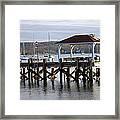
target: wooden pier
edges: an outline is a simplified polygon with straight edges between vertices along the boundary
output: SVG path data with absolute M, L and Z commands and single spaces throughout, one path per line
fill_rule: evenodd
M 98 83 L 99 86 L 100 84 L 100 68 L 96 68 L 96 72 L 93 72 L 92 69 L 93 65 L 94 67 L 94 62 L 90 61 L 92 60 L 84 61 L 79 60 L 81 59 L 76 59 L 75 61 L 67 62 L 63 62 L 61 58 L 59 61 L 60 62 L 46 62 L 45 58 L 44 60 L 43 58 L 43 62 L 38 62 L 34 63 L 33 60 L 34 59 L 30 59 L 29 58 L 28 63 L 20 63 L 20 75 L 21 83 L 25 86 L 23 87 L 29 86 L 29 88 L 31 88 L 35 86 L 40 87 L 40 81 L 43 81 L 43 85 L 45 89 L 47 86 L 48 80 L 51 80 L 52 88 L 53 89 L 55 89 L 54 83 L 56 76 L 56 74 L 59 74 L 59 78 L 56 79 L 59 80 L 60 89 L 62 90 L 63 88 L 63 82 L 66 82 L 67 84 L 67 88 L 70 89 L 71 82 L 73 82 L 76 84 L 78 91 L 80 87 L 80 76 L 82 76 L 83 86 L 84 88 L 88 87 L 92 88 L 93 84 L 93 77 L 95 76 L 96 80 Z M 73 68 L 73 70 L 71 72 L 70 69 L 72 66 Z M 49 71 L 48 72 L 48 67 L 51 70 Z

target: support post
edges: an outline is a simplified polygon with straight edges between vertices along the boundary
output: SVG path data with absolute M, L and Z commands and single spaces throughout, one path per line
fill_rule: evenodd
M 69 90 L 70 88 L 70 77 L 69 76 L 70 72 L 70 68 L 68 66 L 67 71 L 67 86 Z
M 100 86 L 100 68 L 96 68 L 96 81 L 98 82 L 98 86 Z
M 94 53 L 95 43 L 93 43 L 92 46 L 92 58 L 94 62 Z
M 86 83 L 85 70 L 85 64 L 84 62 L 83 69 L 83 74 L 82 72 L 83 78 L 83 87 L 86 88 Z
M 37 67 L 37 85 L 39 88 L 39 75 L 38 77 L 39 73 L 39 67 Z
M 64 73 L 64 75 L 64 83 L 65 85 L 65 81 L 66 77 Z
M 60 44 L 58 47 L 58 61 L 60 58 L 61 50 L 62 46 Z
M 43 59 L 43 74 L 44 84 L 43 82 L 45 88 L 47 85 L 47 78 L 46 73 L 47 75 L 46 70 L 46 61 L 47 60 Z
M 90 87 L 94 86 L 93 85 L 93 80 L 92 67 L 92 61 L 90 61 L 90 71 L 89 75 L 90 81 Z
M 77 62 L 75 75 L 75 80 L 77 85 L 78 91 L 79 89 L 79 59 L 77 59 Z
M 33 73 L 31 71 L 31 83 L 33 87 Z M 33 59 L 31 57 L 31 66 L 33 67 Z M 33 70 L 33 68 L 31 69 Z
M 28 84 L 29 88 L 31 88 L 31 84 L 30 77 L 30 59 L 28 59 Z
M 62 75 L 62 59 L 60 57 L 59 61 L 60 67 L 60 88 L 62 89 L 63 88 Z
M 73 56 L 73 51 L 74 45 L 70 45 L 70 50 L 71 48 L 70 54 L 71 59 Z
M 23 78 L 24 88 L 26 86 L 25 81 L 25 67 L 23 67 Z
M 51 75 L 52 73 L 51 77 L 52 87 L 53 91 L 55 89 L 54 86 L 55 75 L 54 74 L 54 68 L 51 68 Z

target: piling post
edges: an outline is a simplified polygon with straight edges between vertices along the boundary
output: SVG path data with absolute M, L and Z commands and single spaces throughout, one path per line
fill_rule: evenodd
M 31 70 L 31 83 L 33 87 L 33 74 Z M 31 57 L 31 67 L 33 71 L 33 59 Z
M 45 88 L 47 85 L 47 78 L 46 74 L 47 76 L 46 69 L 46 59 L 43 59 L 43 80 L 44 80 L 43 84 Z
M 90 71 L 89 75 L 90 81 L 90 87 L 94 86 L 93 85 L 93 80 L 92 67 L 92 61 L 90 61 Z
M 62 58 L 60 58 L 59 61 L 60 67 L 59 65 L 60 69 L 60 87 L 62 90 L 63 86 L 62 75 Z
M 23 67 L 23 78 L 24 88 L 26 86 L 25 81 L 25 67 Z
M 83 77 L 83 87 L 86 88 L 86 83 L 85 70 L 85 62 L 83 66 L 83 71 L 82 75 Z
M 36 81 L 36 76 L 35 74 L 34 83 L 35 89 L 37 84 Z M 34 68 L 34 72 L 36 72 L 36 68 Z
M 66 73 L 67 79 L 67 86 L 69 90 L 70 88 L 70 77 L 69 76 L 70 72 L 70 68 L 68 66 L 67 71 L 67 75 Z
M 77 85 L 78 91 L 79 89 L 79 59 L 77 59 L 77 62 L 75 75 L 75 81 Z
M 98 83 L 98 86 L 100 86 L 100 77 L 99 79 L 100 75 L 100 68 L 96 68 L 96 79 Z
M 64 83 L 65 85 L 65 81 L 66 77 L 64 73 L 64 75 Z
M 29 88 L 31 88 L 31 84 L 30 77 L 30 59 L 28 59 L 28 84 Z
M 54 91 L 54 82 L 55 78 L 54 73 L 54 68 L 51 68 L 51 76 L 52 88 Z
M 39 75 L 38 77 L 39 73 L 39 67 L 37 67 L 37 85 L 39 88 Z

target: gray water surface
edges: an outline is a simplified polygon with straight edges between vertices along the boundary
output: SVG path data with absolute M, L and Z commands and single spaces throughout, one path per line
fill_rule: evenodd
M 64 84 L 63 89 L 64 90 L 59 90 L 60 86 L 58 81 L 55 81 L 55 86 L 54 91 L 52 88 L 51 81 L 48 81 L 48 84 L 46 89 L 45 90 L 42 84 L 44 83 L 40 82 L 40 84 L 39 88 L 34 86 L 33 88 L 29 89 L 27 86 L 25 87 L 21 85 L 20 92 L 20 99 L 23 100 L 100 100 L 100 87 L 96 84 L 98 83 L 94 82 L 93 88 L 87 88 L 87 86 L 85 90 L 83 87 L 81 82 L 80 86 L 80 88 L 79 92 L 75 83 L 71 83 L 71 85 L 70 89 L 68 89 L 66 84 Z

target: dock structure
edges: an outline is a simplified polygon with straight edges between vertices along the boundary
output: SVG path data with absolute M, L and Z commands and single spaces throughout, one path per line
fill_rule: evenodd
M 45 59 L 41 62 L 40 63 L 37 56 L 37 62 L 33 59 L 32 58 L 28 59 L 28 62 L 26 63 L 21 62 L 20 65 L 20 70 L 21 68 L 20 74 L 21 74 L 20 78 L 21 80 L 21 84 L 22 82 L 25 88 L 26 84 L 30 88 L 34 87 L 35 86 L 40 87 L 40 81 L 42 81 L 44 88 L 47 88 L 48 81 L 51 80 L 52 88 L 53 89 L 55 89 L 55 83 L 54 85 L 55 77 L 59 82 L 60 90 L 62 90 L 64 86 L 63 82 L 64 83 L 67 83 L 67 87 L 69 90 L 71 86 L 71 82 L 74 82 L 79 92 L 80 89 L 79 89 L 81 85 L 80 86 L 81 82 L 84 88 L 88 87 L 92 88 L 93 84 L 93 79 L 96 79 L 96 83 L 97 81 L 99 86 L 100 84 L 100 68 L 98 67 L 97 66 L 96 71 L 93 71 L 94 63 L 94 49 L 95 45 L 100 43 L 100 39 L 97 38 L 93 35 L 76 35 L 65 39 L 61 41 L 56 43 L 58 46 L 58 55 L 59 61 L 56 62 L 52 61 L 53 62 L 48 61 Z M 73 50 L 76 45 L 82 44 L 88 44 L 92 45 L 92 56 L 84 59 L 83 57 L 81 60 L 81 57 L 73 57 Z M 60 56 L 61 52 L 61 49 L 65 44 L 70 45 L 70 56 L 71 57 L 62 59 Z M 58 73 L 60 77 L 56 78 L 56 77 Z M 72 67 L 72 71 L 70 70 Z M 82 75 L 82 79 L 81 77 Z
M 94 64 L 95 63 L 91 60 L 87 61 L 81 61 L 80 59 L 76 59 L 76 61 L 72 62 L 63 62 L 61 58 L 59 61 L 60 62 L 46 62 L 45 58 L 44 60 L 43 58 L 43 62 L 33 63 L 33 60 L 29 58 L 28 63 L 20 63 L 21 73 L 20 71 L 21 77 L 20 75 L 21 80 L 21 84 L 22 82 L 25 88 L 26 84 L 30 88 L 34 86 L 40 87 L 39 84 L 40 81 L 43 81 L 43 85 L 45 89 L 47 86 L 48 81 L 51 80 L 52 88 L 53 89 L 55 88 L 54 84 L 55 78 L 59 81 L 60 88 L 62 91 L 63 87 L 63 82 L 66 82 L 67 84 L 67 88 L 70 89 L 70 86 L 71 82 L 74 82 L 79 90 L 80 84 L 81 84 L 80 81 L 81 80 L 80 76 L 82 76 L 83 86 L 84 88 L 88 87 L 92 87 L 93 85 L 93 77 L 96 76 L 96 80 L 98 83 L 99 86 L 100 84 L 100 68 L 96 68 L 96 72 L 93 73 L 92 68 Z M 56 75 L 59 74 L 59 78 L 56 78 Z M 71 72 L 70 69 L 72 66 L 73 70 Z M 49 72 L 48 70 L 49 68 Z M 63 79 L 64 77 L 64 81 Z

